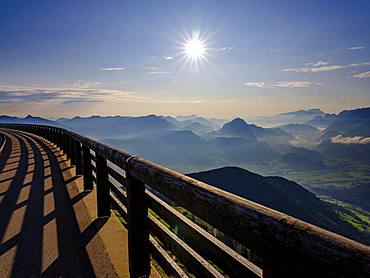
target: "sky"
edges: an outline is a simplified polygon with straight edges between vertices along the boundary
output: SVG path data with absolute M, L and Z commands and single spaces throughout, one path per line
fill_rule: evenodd
M 182 1 L 178 0 L 136 1 L 93 1 L 34 1 L 0 0 L 0 114 L 24 116 L 29 114 L 51 118 L 96 115 L 145 115 L 149 114 L 176 115 L 198 114 L 203 116 L 225 118 L 240 116 L 247 118 L 263 115 L 269 115 L 301 109 L 320 108 L 326 112 L 335 113 L 345 109 L 370 106 L 370 0 L 339 1 L 250 1 L 246 0 L 234 1 Z M 190 57 L 186 46 L 191 40 L 202 43 L 202 56 L 197 58 Z

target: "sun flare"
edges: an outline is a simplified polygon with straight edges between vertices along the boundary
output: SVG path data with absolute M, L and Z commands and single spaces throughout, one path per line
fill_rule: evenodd
M 205 50 L 206 50 L 204 42 L 198 38 L 193 38 L 185 42 L 184 50 L 187 56 L 192 59 L 198 59 L 202 58 L 205 54 Z

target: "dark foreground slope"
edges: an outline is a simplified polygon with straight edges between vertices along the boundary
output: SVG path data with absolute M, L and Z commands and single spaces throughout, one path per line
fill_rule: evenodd
M 349 224 L 338 217 L 334 210 L 329 205 L 318 198 L 313 194 L 298 184 L 281 177 L 264 177 L 241 168 L 235 167 L 225 167 L 217 169 L 201 172 L 189 174 L 191 177 L 216 186 L 222 189 L 279 211 L 313 224 L 361 242 L 368 243 L 370 238 L 356 230 Z

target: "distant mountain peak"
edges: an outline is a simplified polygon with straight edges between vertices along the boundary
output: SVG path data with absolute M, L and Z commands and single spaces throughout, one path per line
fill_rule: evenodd
M 231 123 L 243 125 L 247 125 L 247 122 L 243 119 L 239 117 L 235 118 L 229 122 Z
M 256 137 L 252 131 L 250 127 L 246 122 L 246 121 L 241 118 L 235 118 L 229 122 L 225 123 L 221 129 L 220 129 L 219 133 L 225 135 L 243 137 L 251 139 L 256 140 Z

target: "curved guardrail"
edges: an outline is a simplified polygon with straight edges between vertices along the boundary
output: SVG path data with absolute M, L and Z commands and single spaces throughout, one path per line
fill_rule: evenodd
M 127 222 L 129 237 L 129 268 L 131 277 L 148 277 L 150 270 L 150 254 L 171 277 L 187 277 L 190 272 L 201 277 L 370 277 L 370 247 L 364 245 L 315 226 L 191 178 L 141 158 L 119 150 L 66 129 L 50 126 L 10 124 L 0 124 L 0 128 L 15 129 L 36 134 L 52 142 L 61 148 L 76 166 L 76 174 L 83 174 L 85 190 L 92 190 L 96 184 L 97 195 L 98 217 L 108 217 L 113 206 Z M 255 258 L 256 253 L 258 267 L 247 258 Z M 243 251 L 244 256 L 234 250 L 236 246 Z M 211 229 L 216 229 L 219 236 L 210 233 Z
M 4 147 L 6 143 L 6 137 L 2 134 L 0 134 L 0 154 L 1 156 Z

